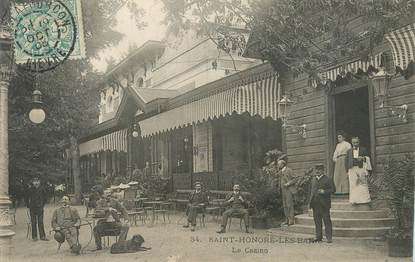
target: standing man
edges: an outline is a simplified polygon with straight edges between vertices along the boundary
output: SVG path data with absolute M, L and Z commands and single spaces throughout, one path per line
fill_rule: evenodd
M 106 235 L 108 231 L 112 231 L 119 232 L 119 240 L 126 240 L 129 229 L 129 218 L 128 213 L 124 206 L 117 200 L 111 197 L 111 191 L 106 191 L 103 198 L 102 197 L 103 193 L 101 189 L 100 194 L 100 199 L 97 201 L 96 214 L 102 214 L 103 218 L 99 220 L 93 230 L 95 239 L 96 250 L 101 250 L 102 246 L 101 237 Z M 122 222 L 118 213 L 121 213 L 124 222 Z
M 200 213 L 204 212 L 204 208 L 208 205 L 208 197 L 206 193 L 202 191 L 202 187 L 200 182 L 196 182 L 195 185 L 195 190 L 190 194 L 188 207 L 186 212 L 188 217 L 187 224 L 182 227 L 188 228 L 190 223 L 191 225 L 191 231 L 195 231 L 196 222 L 197 214 Z
M 32 237 L 33 241 L 38 241 L 37 231 L 39 227 L 39 232 L 40 240 L 44 241 L 48 241 L 45 233 L 43 220 L 44 208 L 46 201 L 47 196 L 45 191 L 40 182 L 39 176 L 33 177 L 32 185 L 28 191 L 27 203 L 26 204 L 30 211 L 31 224 L 32 230 Z
M 322 222 L 324 222 L 325 231 L 326 237 L 328 243 L 332 243 L 332 222 L 330 217 L 331 199 L 331 194 L 335 192 L 335 187 L 333 181 L 329 177 L 325 175 L 324 166 L 323 164 L 317 164 L 314 169 L 315 175 L 312 179 L 311 190 L 310 202 L 310 206 L 313 210 L 313 216 L 316 228 L 316 237 L 313 242 L 322 242 Z
M 279 160 L 277 163 L 278 169 L 281 170 L 281 183 L 280 183 L 282 195 L 283 204 L 284 212 L 286 220 L 282 225 L 294 225 L 294 194 L 296 194 L 295 179 L 295 175 L 293 171 L 287 166 L 285 160 Z
M 246 233 L 249 233 L 249 220 L 248 216 L 247 203 L 246 201 L 240 192 L 240 187 L 237 183 L 233 187 L 233 192 L 228 195 L 225 199 L 224 205 L 229 206 L 229 208 L 223 213 L 222 218 L 221 229 L 216 233 L 224 233 L 226 232 L 226 228 L 228 217 L 232 215 L 241 215 L 243 218 L 245 225 L 246 229 Z
M 81 247 L 78 241 L 78 228 L 80 225 L 80 217 L 78 211 L 74 208 L 69 205 L 70 201 L 68 196 L 63 196 L 61 202 L 61 206 L 53 212 L 51 224 L 54 231 L 59 232 L 63 234 L 70 247 L 72 253 L 79 254 Z

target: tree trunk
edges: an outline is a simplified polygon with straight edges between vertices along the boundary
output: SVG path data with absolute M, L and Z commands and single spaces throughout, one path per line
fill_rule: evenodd
M 70 137 L 70 142 L 71 162 L 74 181 L 74 196 L 73 203 L 80 204 L 81 202 L 81 187 L 80 166 L 79 161 L 80 157 L 80 154 L 77 140 L 72 134 Z

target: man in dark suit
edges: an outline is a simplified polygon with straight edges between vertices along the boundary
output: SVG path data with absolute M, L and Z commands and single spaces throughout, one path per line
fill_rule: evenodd
M 247 233 L 250 233 L 249 228 L 249 219 L 248 215 L 249 215 L 247 208 L 247 203 L 245 199 L 240 192 L 240 187 L 237 183 L 233 187 L 233 192 L 227 195 L 225 199 L 224 204 L 225 206 L 229 206 L 229 208 L 223 213 L 222 218 L 221 229 L 216 233 L 225 233 L 226 231 L 226 227 L 228 219 L 231 215 L 241 215 L 244 221 Z
M 97 205 L 95 213 L 97 217 L 97 215 L 103 216 L 103 218 L 98 220 L 97 225 L 93 229 L 96 247 L 94 251 L 102 249 L 101 237 L 107 235 L 109 231 L 115 232 L 119 232 L 119 240 L 126 240 L 129 229 L 129 216 L 127 211 L 123 205 L 116 199 L 111 195 L 111 191 L 106 191 L 102 192 L 102 188 L 98 191 L 100 199 L 97 201 Z M 123 221 L 120 219 L 123 218 Z
M 294 225 L 294 194 L 296 194 L 295 179 L 295 175 L 293 171 L 287 166 L 285 160 L 280 160 L 277 162 L 278 168 L 281 172 L 281 180 L 280 184 L 283 202 L 284 214 L 286 218 L 285 225 Z
M 27 200 L 26 204 L 29 209 L 32 229 L 32 237 L 33 241 L 38 241 L 37 232 L 39 228 L 39 232 L 40 240 L 48 241 L 45 234 L 43 218 L 44 210 L 44 206 L 46 202 L 47 195 L 40 181 L 39 176 L 35 176 L 32 181 L 32 185 L 28 191 Z
M 208 197 L 206 193 L 202 191 L 202 187 L 200 182 L 196 182 L 195 185 L 195 190 L 190 194 L 189 198 L 189 202 L 187 210 L 188 221 L 186 225 L 182 227 L 188 228 L 190 223 L 191 225 L 191 231 L 195 231 L 196 222 L 197 214 L 203 212 L 208 203 Z
M 323 164 L 316 164 L 314 170 L 315 175 L 312 179 L 311 190 L 310 202 L 310 206 L 313 210 L 313 216 L 316 228 L 316 237 L 313 242 L 322 242 L 322 222 L 324 222 L 326 238 L 328 243 L 332 243 L 332 224 L 330 216 L 331 200 L 331 194 L 335 192 L 335 187 L 333 181 L 329 177 L 325 175 L 324 166 Z
M 348 152 L 346 164 L 346 169 L 348 170 L 352 168 L 354 167 L 352 166 L 358 166 L 359 168 L 363 168 L 363 163 L 366 162 L 366 157 L 370 157 L 369 156 L 368 150 L 364 147 L 360 146 L 360 141 L 359 137 L 353 137 L 351 143 L 352 141 L 352 147 Z

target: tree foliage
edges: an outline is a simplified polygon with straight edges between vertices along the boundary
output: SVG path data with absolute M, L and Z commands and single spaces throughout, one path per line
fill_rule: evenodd
M 97 85 L 102 76 L 94 70 L 90 62 L 92 58 L 97 58 L 101 50 L 116 44 L 122 39 L 123 35 L 112 28 L 116 25 L 115 15 L 120 8 L 127 6 L 134 17 L 138 27 L 145 26 L 140 21 L 144 12 L 131 0 L 82 0 L 83 20 L 87 58 L 79 60 L 68 60 L 53 70 L 37 74 L 28 72 L 19 67 L 16 68 L 16 73 L 10 85 L 9 92 L 9 124 L 10 184 L 25 182 L 36 172 L 40 172 L 45 175 L 45 179 L 55 182 L 62 182 L 68 167 L 64 157 L 70 137 L 78 138 L 88 130 L 98 119 L 99 91 L 101 87 Z M 32 124 L 28 118 L 28 113 L 31 108 L 31 95 L 34 89 L 40 90 L 43 95 L 44 109 L 46 113 L 46 118 L 44 122 L 38 125 Z
M 223 42 L 235 41 L 234 31 L 228 28 L 239 28 L 243 27 L 251 31 L 252 45 L 247 47 L 256 51 L 262 59 L 270 61 L 278 69 L 289 69 L 297 73 L 304 72 L 313 73 L 321 66 L 343 60 L 352 57 L 360 57 L 367 60 L 374 47 L 380 44 L 384 34 L 409 19 L 413 19 L 415 12 L 415 5 L 413 0 L 362 0 L 258 0 L 246 1 L 240 0 L 163 0 L 167 14 L 166 21 L 174 31 L 179 31 L 193 26 L 208 34 L 215 32 L 222 36 Z M 218 46 L 228 52 L 223 46 Z

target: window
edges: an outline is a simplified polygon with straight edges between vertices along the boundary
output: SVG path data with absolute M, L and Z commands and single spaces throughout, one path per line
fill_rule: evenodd
M 111 95 L 110 94 L 107 98 L 106 107 L 106 113 L 109 113 L 113 111 L 113 99 Z
M 202 123 L 191 126 L 193 127 L 193 169 L 195 173 L 200 172 L 209 172 L 213 171 L 212 146 L 212 122 L 210 121 Z
M 172 153 L 171 158 L 172 160 L 171 165 L 173 173 L 186 173 L 191 172 L 191 168 L 193 152 L 192 130 L 190 126 L 189 128 L 180 129 L 176 131 L 177 133 L 171 136 L 172 140 Z
M 137 83 L 138 87 L 141 88 L 143 87 L 144 83 L 144 82 L 143 78 L 139 77 L 141 78 L 138 78 Z

